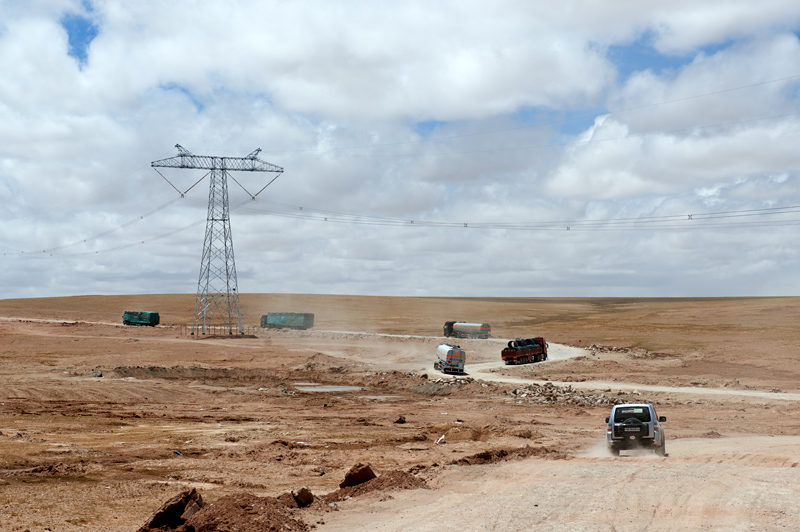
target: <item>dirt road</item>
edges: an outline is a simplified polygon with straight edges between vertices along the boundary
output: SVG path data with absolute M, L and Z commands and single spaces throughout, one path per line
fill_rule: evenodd
M 639 531 L 664 532 L 709 530 L 734 531 L 796 530 L 800 519 L 800 471 L 797 452 L 800 437 L 725 438 L 712 440 L 688 438 L 669 442 L 669 457 L 605 457 L 601 451 L 577 453 L 571 460 L 535 460 L 451 469 L 441 475 L 432 490 L 394 493 L 391 500 L 364 500 L 348 502 L 347 508 L 330 516 L 320 532 L 369 531 L 388 532 L 413 530 L 423 532 L 498 531 L 527 531 L 532 530 L 574 532 Z

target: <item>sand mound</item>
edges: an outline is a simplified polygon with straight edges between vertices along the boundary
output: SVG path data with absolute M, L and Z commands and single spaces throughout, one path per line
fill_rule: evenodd
M 329 503 L 343 500 L 349 497 L 357 497 L 371 492 L 407 489 L 412 489 L 427 488 L 425 481 L 405 471 L 389 471 L 377 477 L 360 484 L 339 489 L 322 497 L 324 501 Z
M 193 490 L 182 493 L 168 501 L 137 532 L 232 532 L 236 531 L 261 532 L 306 532 L 310 529 L 305 523 L 292 517 L 284 504 L 273 498 L 265 498 L 243 493 L 223 497 L 214 502 L 186 512 L 183 507 L 198 501 L 202 504 L 202 498 Z

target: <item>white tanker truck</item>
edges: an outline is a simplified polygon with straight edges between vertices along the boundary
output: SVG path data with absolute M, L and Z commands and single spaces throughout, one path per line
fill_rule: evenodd
M 458 346 L 445 343 L 438 346 L 437 351 L 437 358 L 433 368 L 444 373 L 457 374 L 464 374 L 465 359 L 466 359 L 465 351 Z

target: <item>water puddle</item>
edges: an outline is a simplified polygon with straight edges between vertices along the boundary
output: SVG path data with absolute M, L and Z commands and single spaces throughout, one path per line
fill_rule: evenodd
M 320 385 L 316 383 L 292 383 L 298 391 L 307 392 L 337 392 L 358 391 L 362 388 L 358 386 L 334 385 Z
M 368 399 L 379 400 L 383 401 L 387 400 L 400 398 L 402 396 L 388 395 L 375 395 L 373 396 L 359 396 L 356 398 L 361 399 Z

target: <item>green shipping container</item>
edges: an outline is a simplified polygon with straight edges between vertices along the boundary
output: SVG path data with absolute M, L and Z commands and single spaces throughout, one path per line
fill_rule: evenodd
M 306 330 L 314 326 L 314 313 L 296 313 L 283 312 L 279 313 L 270 313 L 261 316 L 261 328 L 286 328 Z
M 158 312 L 142 311 L 125 311 L 123 315 L 123 325 L 146 326 L 157 326 L 160 322 L 160 318 Z

